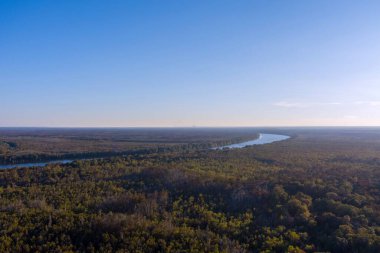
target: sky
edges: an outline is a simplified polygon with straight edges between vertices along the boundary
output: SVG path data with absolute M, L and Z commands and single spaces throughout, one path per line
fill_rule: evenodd
M 218 0 L 128 1 L 68 0 L 62 1 L 22 0 L 0 0 L 0 126 L 89 127 L 139 127 L 238 126 L 380 126 L 380 1 L 322 0 L 307 1 L 301 0 L 280 1 L 276 0 Z

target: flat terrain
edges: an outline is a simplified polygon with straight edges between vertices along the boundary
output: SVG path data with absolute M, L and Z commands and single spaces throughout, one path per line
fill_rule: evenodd
M 375 128 L 284 128 L 280 129 L 236 129 L 232 132 L 237 139 L 258 132 L 278 133 L 292 136 L 287 140 L 265 145 L 229 150 L 215 150 L 189 146 L 157 152 L 123 155 L 110 158 L 79 161 L 64 165 L 49 165 L 43 168 L 12 169 L 0 171 L 0 252 L 53 252 L 86 252 L 340 252 L 380 252 L 380 130 Z M 200 133 L 193 129 L 192 142 L 199 136 L 199 141 L 226 141 L 219 130 L 211 134 Z M 172 137 L 170 143 L 189 143 L 180 137 Z M 164 143 L 165 139 L 162 134 L 157 139 Z

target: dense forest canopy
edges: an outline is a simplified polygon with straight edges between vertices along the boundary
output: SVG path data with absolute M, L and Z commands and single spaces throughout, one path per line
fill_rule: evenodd
M 284 128 L 280 129 L 250 129 L 189 131 L 182 135 L 163 131 L 160 136 L 146 130 L 138 130 L 132 137 L 125 133 L 94 133 L 86 132 L 71 134 L 73 138 L 93 139 L 96 144 L 105 139 L 112 145 L 120 139 L 145 139 L 152 144 L 155 139 L 159 145 L 171 142 L 171 146 L 157 152 L 124 154 L 102 159 L 79 160 L 69 164 L 43 167 L 13 169 L 0 171 L 0 252 L 343 252 L 380 252 L 380 128 L 307 128 Z M 239 149 L 214 150 L 207 148 L 216 144 L 246 139 L 262 132 L 287 134 L 293 138 L 285 141 Z M 29 132 L 23 136 L 8 130 L 2 130 L 3 149 L 10 150 L 31 137 Z M 53 133 L 41 130 L 32 138 L 57 138 L 59 130 Z M 101 147 L 95 144 L 88 148 L 92 152 Z M 60 133 L 68 140 L 69 133 Z

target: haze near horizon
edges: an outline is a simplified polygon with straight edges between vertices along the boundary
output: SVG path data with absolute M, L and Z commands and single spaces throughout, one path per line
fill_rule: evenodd
M 380 42 L 379 1 L 324 1 L 65 1 L 0 1 L 0 126 L 88 127 L 223 126 L 380 126 Z

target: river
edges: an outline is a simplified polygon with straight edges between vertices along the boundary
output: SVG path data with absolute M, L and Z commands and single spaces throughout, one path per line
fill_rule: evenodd
M 41 167 L 45 166 L 49 164 L 63 164 L 70 163 L 74 160 L 56 160 L 47 162 L 29 163 L 12 164 L 6 165 L 0 165 L 0 170 L 3 169 L 19 168 L 36 167 Z
M 232 149 L 239 148 L 243 148 L 249 146 L 256 145 L 260 145 L 267 144 L 279 141 L 282 141 L 290 138 L 291 137 L 285 135 L 269 134 L 259 134 L 259 137 L 256 139 L 244 142 L 229 145 L 213 148 L 214 149 L 223 149 L 228 148 Z M 20 168 L 37 167 L 41 167 L 45 166 L 49 164 L 64 164 L 73 162 L 73 160 L 56 160 L 47 162 L 28 163 L 12 164 L 4 165 L 0 165 L 0 170 L 3 169 Z
M 256 145 L 260 145 L 267 144 L 271 143 L 285 140 L 290 138 L 290 136 L 274 134 L 259 134 L 259 137 L 256 139 L 244 142 L 229 145 L 213 148 L 216 149 L 223 149 L 228 148 L 232 149 L 239 148 L 243 148 L 249 146 Z

